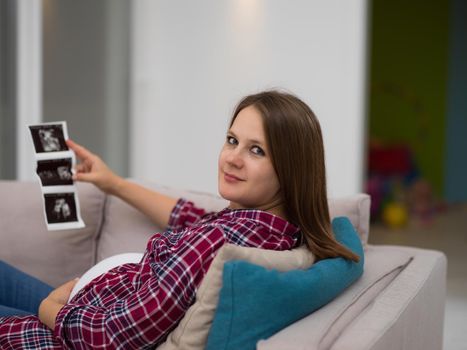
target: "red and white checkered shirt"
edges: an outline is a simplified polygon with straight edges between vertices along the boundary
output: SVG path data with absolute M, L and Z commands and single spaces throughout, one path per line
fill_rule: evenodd
M 58 313 L 54 331 L 50 330 L 35 316 L 0 318 L 0 349 L 137 349 L 152 348 L 165 340 L 166 336 L 178 323 L 194 300 L 196 291 L 200 284 L 219 248 L 226 243 L 275 250 L 287 250 L 295 246 L 298 239 L 298 228 L 284 220 L 267 212 L 249 209 L 234 210 L 225 209 L 217 213 L 206 214 L 204 210 L 196 207 L 190 202 L 180 198 L 172 212 L 166 232 L 154 234 L 148 242 L 145 254 L 139 264 L 125 264 L 117 267 L 91 281 L 66 305 Z

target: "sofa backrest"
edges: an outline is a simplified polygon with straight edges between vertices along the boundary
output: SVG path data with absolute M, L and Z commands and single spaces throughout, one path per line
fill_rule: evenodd
M 164 228 L 158 227 L 142 214 L 118 198 L 109 195 L 106 202 L 104 213 L 103 224 L 97 247 L 97 261 L 119 253 L 128 252 L 140 252 L 144 250 L 149 237 Z M 358 194 L 344 198 L 329 199 L 331 217 L 342 216 L 348 216 L 352 223 L 359 233 L 363 243 L 366 244 L 368 239 L 369 223 L 370 197 L 365 194 Z M 197 205 L 209 211 L 217 211 L 227 206 L 228 202 L 221 198 L 211 194 L 186 190 L 176 189 L 159 185 L 153 182 L 137 180 L 137 182 L 154 189 L 177 198 L 183 197 L 193 201 Z
M 106 195 L 92 185 L 84 183 L 77 183 L 82 218 L 87 227 L 81 229 L 54 231 L 48 231 L 45 224 L 41 190 L 38 182 L 0 181 L 0 259 L 5 261 L 53 286 L 57 286 L 68 280 L 79 276 L 97 262 L 112 255 L 125 252 L 143 252 L 150 236 L 163 228 L 158 227 L 143 215 L 116 197 Z M 363 243 L 366 244 L 368 237 L 370 200 L 368 195 L 358 194 L 346 198 L 330 199 L 331 216 L 348 216 L 360 235 Z M 184 197 L 209 211 L 223 209 L 228 203 L 219 197 L 210 194 L 165 187 L 150 181 L 136 181 L 175 197 Z
M 0 181 L 0 259 L 28 273 L 53 286 L 57 286 L 68 280 L 79 276 L 95 262 L 96 251 L 97 247 L 96 243 L 101 229 L 106 196 L 92 185 L 81 183 L 77 184 L 83 221 L 87 224 L 85 228 L 79 229 L 52 231 L 48 231 L 45 222 L 42 195 L 39 183 L 34 181 L 27 182 L 13 181 Z

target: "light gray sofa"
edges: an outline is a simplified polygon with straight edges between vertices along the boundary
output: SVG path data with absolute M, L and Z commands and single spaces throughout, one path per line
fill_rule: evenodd
M 306 317 L 290 325 L 270 338 L 258 341 L 257 350 L 308 349 L 390 349 L 425 350 L 442 348 L 447 261 L 444 255 L 437 251 L 398 246 L 384 246 L 368 245 L 370 198 L 363 193 L 350 197 L 330 200 L 331 216 L 347 215 L 359 233 L 365 248 L 365 263 L 363 276 L 333 301 Z M 140 252 L 144 250 L 147 240 L 152 234 L 160 229 L 139 213 L 115 197 L 107 196 L 89 184 L 77 184 L 83 220 L 86 224 L 85 229 L 47 232 L 44 221 L 40 189 L 38 182 L 0 181 L 0 259 L 5 261 L 55 286 L 80 275 L 98 261 L 115 254 L 125 252 Z M 183 196 L 210 210 L 216 210 L 224 207 L 227 202 L 213 195 L 167 188 L 150 182 L 142 183 L 177 197 Z

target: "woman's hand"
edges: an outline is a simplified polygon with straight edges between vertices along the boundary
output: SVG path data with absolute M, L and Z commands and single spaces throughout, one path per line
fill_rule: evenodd
M 111 171 L 106 164 L 102 161 L 100 157 L 94 154 L 82 146 L 68 139 L 66 142 L 69 148 L 73 150 L 81 162 L 75 168 L 76 172 L 73 176 L 74 180 L 92 183 L 105 192 L 111 194 L 116 194 L 123 179 Z
M 51 292 L 41 303 L 39 307 L 38 315 L 41 322 L 48 326 L 49 328 L 53 330 L 55 326 L 55 320 L 57 315 L 60 310 L 67 302 L 73 288 L 79 279 L 77 278 L 62 285 Z

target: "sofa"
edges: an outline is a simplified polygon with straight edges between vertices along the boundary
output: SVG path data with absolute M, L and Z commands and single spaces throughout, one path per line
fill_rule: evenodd
M 329 200 L 331 217 L 345 216 L 349 218 L 359 237 L 365 253 L 363 275 L 330 302 L 308 315 L 293 322 L 268 338 L 257 340 L 256 349 L 263 350 L 306 349 L 375 349 L 398 349 L 417 350 L 442 349 L 447 260 L 444 254 L 438 251 L 401 246 L 374 245 L 368 244 L 370 200 L 367 194 L 357 194 L 344 198 L 333 198 Z M 2 181 L 0 188 L 0 259 L 54 286 L 81 275 L 96 263 L 116 254 L 143 251 L 150 236 L 161 229 L 155 225 L 140 213 L 116 197 L 104 194 L 92 185 L 83 183 L 76 184 L 83 221 L 87 224 L 84 228 L 58 231 L 46 231 L 41 191 L 38 181 Z M 209 210 L 218 210 L 226 206 L 226 202 L 217 196 L 200 192 L 166 187 L 150 181 L 132 180 L 175 197 L 184 197 Z M 162 344 L 159 349 L 170 349 L 170 345 Z M 191 348 L 180 344 L 179 348 Z

